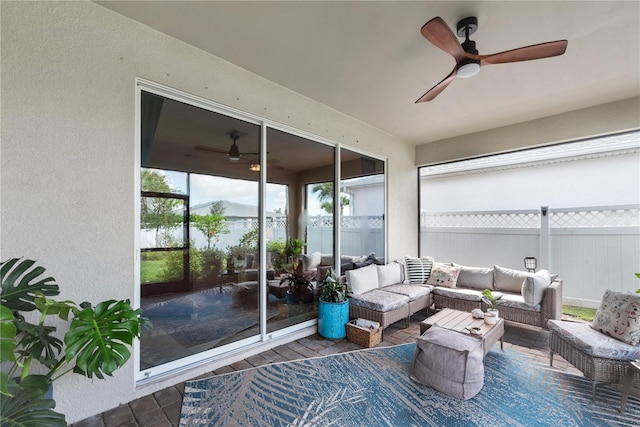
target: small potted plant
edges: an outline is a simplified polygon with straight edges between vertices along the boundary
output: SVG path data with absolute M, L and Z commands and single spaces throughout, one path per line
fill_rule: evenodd
M 484 289 L 482 292 L 482 300 L 488 307 L 487 311 L 484 318 L 486 324 L 494 324 L 498 322 L 499 318 L 499 314 L 498 307 L 502 302 L 503 294 L 493 294 L 490 289 Z
M 305 275 L 302 270 L 302 263 L 298 260 L 292 269 L 283 275 L 280 281 L 281 284 L 287 284 L 289 288 L 287 292 L 287 302 L 293 303 L 308 302 L 313 302 L 313 293 L 314 287 L 310 276 Z
M 329 339 L 341 339 L 346 337 L 346 325 L 349 320 L 349 299 L 352 294 L 345 282 L 340 280 L 336 275 L 332 269 L 327 274 L 321 285 L 318 312 L 318 333 L 322 336 Z

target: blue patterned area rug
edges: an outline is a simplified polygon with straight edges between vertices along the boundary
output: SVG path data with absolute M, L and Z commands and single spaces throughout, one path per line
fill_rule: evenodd
M 187 382 L 184 394 L 180 426 L 407 426 L 614 426 L 637 425 L 640 418 L 640 402 L 633 398 L 628 399 L 626 412 L 619 415 L 620 393 L 606 386 L 599 386 L 596 402 L 591 403 L 591 383 L 579 376 L 558 372 L 524 354 L 511 350 L 492 349 L 486 356 L 485 383 L 480 393 L 468 401 L 454 399 L 409 379 L 415 344 L 405 344 L 282 363 L 278 363 L 194 381 Z

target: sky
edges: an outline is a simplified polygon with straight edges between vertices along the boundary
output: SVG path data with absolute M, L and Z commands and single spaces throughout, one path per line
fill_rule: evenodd
M 223 200 L 250 205 L 257 205 L 259 188 L 258 182 L 195 174 L 191 174 L 190 206 L 193 206 L 217 200 Z M 266 189 L 266 211 L 275 211 L 279 208 L 283 213 L 287 208 L 287 186 L 268 183 Z M 170 186 L 175 189 L 179 189 L 179 193 L 186 193 L 186 173 L 156 170 L 166 176 Z M 320 208 L 320 203 L 315 197 L 308 201 L 308 214 L 313 215 L 323 215 L 327 214 Z

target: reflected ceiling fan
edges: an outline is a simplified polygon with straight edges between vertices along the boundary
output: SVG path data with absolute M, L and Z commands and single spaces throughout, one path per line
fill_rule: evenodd
M 422 35 L 437 47 L 452 55 L 457 63 L 450 74 L 419 98 L 416 103 L 431 101 L 443 91 L 456 77 L 463 78 L 469 78 L 477 74 L 482 66 L 505 63 L 525 61 L 557 56 L 564 54 L 568 43 L 566 39 L 528 46 L 489 55 L 479 55 L 474 42 L 468 38 L 478 29 L 478 22 L 477 17 L 467 17 L 457 23 L 457 36 L 466 39 L 460 44 L 456 36 L 440 17 L 436 17 L 427 22 L 421 29 Z
M 256 152 L 250 153 L 241 153 L 237 144 L 237 140 L 241 137 L 240 132 L 236 130 L 233 130 L 228 133 L 233 142 L 228 151 L 221 150 L 216 148 L 202 145 L 195 146 L 195 150 L 207 151 L 222 154 L 227 154 L 230 161 L 240 161 L 243 155 L 256 156 L 260 154 Z
M 233 130 L 228 133 L 233 142 L 228 151 L 221 150 L 213 147 L 201 145 L 194 146 L 196 150 L 211 152 L 218 154 L 223 154 L 227 155 L 229 160 L 233 162 L 237 162 L 240 164 L 248 164 L 250 170 L 257 172 L 260 171 L 260 166 L 258 157 L 260 153 L 256 152 L 240 152 L 237 142 L 241 135 L 239 131 Z M 268 166 L 284 170 L 281 166 L 272 166 L 273 158 L 268 164 Z

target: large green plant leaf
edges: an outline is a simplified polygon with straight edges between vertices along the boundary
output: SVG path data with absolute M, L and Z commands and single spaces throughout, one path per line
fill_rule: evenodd
M 103 380 L 104 375 L 111 376 L 113 372 L 121 367 L 126 363 L 130 356 L 128 348 L 132 343 L 134 338 L 139 336 L 139 311 L 132 308 L 128 301 L 120 301 L 111 300 L 100 303 L 94 308 L 83 305 L 83 310 L 76 314 L 64 339 L 66 347 L 66 359 L 68 363 L 76 356 L 76 364 L 74 371 L 82 374 L 92 379 L 93 375 Z
M 48 296 L 54 296 L 59 294 L 59 288 L 52 277 L 47 277 L 43 279 L 38 279 L 46 270 L 42 267 L 36 265 L 34 268 L 35 260 L 22 260 L 22 258 L 14 258 L 0 263 L 0 272 L 1 292 L 0 296 L 2 304 L 15 311 L 32 311 L 36 309 L 35 303 L 36 291 Z
M 0 423 L 2 427 L 7 426 L 21 427 L 36 426 L 66 427 L 67 423 L 64 415 L 54 411 L 55 405 L 55 401 L 46 396 L 49 384 L 44 376 L 36 375 L 29 375 L 21 380 L 19 384 L 13 382 L 10 387 L 11 396 L 4 395 L 0 395 Z
M 12 362 L 16 360 L 15 354 L 16 342 L 15 335 L 16 337 L 16 327 L 14 323 L 14 317 L 11 310 L 7 307 L 3 305 L 0 305 L 0 361 L 4 362 L 8 361 Z

